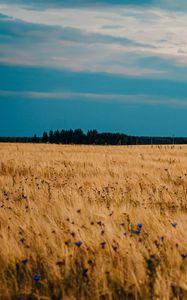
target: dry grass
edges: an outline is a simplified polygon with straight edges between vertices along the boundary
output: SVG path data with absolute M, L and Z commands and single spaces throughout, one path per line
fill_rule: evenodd
M 187 299 L 187 257 L 187 200 L 187 146 L 158 146 L 116 147 L 40 145 L 0 144 L 0 299 L 82 299 L 99 300 L 134 299 Z M 137 231 L 138 223 L 142 223 L 142 229 Z

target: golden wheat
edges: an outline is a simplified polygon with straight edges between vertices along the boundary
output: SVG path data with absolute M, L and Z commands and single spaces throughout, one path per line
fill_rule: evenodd
M 187 146 L 181 146 L 84 146 L 0 144 L 0 299 L 89 299 L 93 300 L 140 299 L 187 299 Z

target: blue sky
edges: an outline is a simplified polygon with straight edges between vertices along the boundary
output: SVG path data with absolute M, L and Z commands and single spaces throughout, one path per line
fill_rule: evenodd
M 0 1 L 0 135 L 7 136 L 40 135 L 44 130 L 81 127 L 85 131 L 92 128 L 96 128 L 100 131 L 118 131 L 135 135 L 166 135 L 187 136 L 187 44 L 186 39 L 187 17 L 187 2 L 183 0 L 109 0 L 99 0 L 95 1 L 83 0 L 52 0 L 28 0 Z

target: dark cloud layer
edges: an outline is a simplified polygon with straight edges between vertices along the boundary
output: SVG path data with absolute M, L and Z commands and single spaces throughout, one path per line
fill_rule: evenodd
M 147 6 L 157 6 L 166 9 L 178 10 L 182 10 L 187 9 L 187 5 L 186 0 L 131 0 L 31 0 L 0 0 L 0 5 L 1 3 L 6 4 L 15 4 L 30 8 L 31 9 L 40 9 L 60 7 L 78 7 L 99 6 L 110 6 L 115 5 L 140 6 L 140 7 Z
M 59 28 L 56 26 L 46 26 L 41 24 L 37 24 L 25 22 L 17 19 L 11 18 L 5 15 L 1 14 L 0 15 L 0 35 L 5 37 L 13 38 L 15 42 L 16 41 L 22 37 L 26 40 L 28 39 L 27 35 L 32 33 L 32 37 L 35 38 L 38 36 L 34 35 L 38 32 L 37 31 L 48 34 L 56 32 Z M 42 37 L 42 35 L 40 35 L 40 40 Z M 32 42 L 32 39 L 30 39 L 30 42 Z M 1 44 L 2 40 L 0 40 Z
M 145 47 L 150 48 L 151 46 L 147 44 L 137 42 L 128 38 L 122 37 L 117 37 L 104 34 L 95 33 L 91 33 L 80 29 L 70 27 L 56 26 L 49 26 L 40 24 L 28 23 L 20 20 L 16 20 L 8 17 L 0 13 L 0 34 L 1 38 L 0 43 L 5 39 L 9 38 L 9 43 L 13 42 L 16 43 L 20 42 L 22 40 L 23 43 L 32 43 L 36 41 L 40 42 L 40 43 L 44 40 L 48 40 L 55 37 L 60 40 L 70 41 L 79 43 L 92 44 L 96 43 L 107 44 L 113 44 L 111 43 L 119 44 L 124 46 L 128 46 Z
M 46 0 L 31 0 L 33 1 L 27 0 L 7 0 L 5 1 L 1 0 L 0 3 L 15 4 L 21 4 L 23 5 L 33 7 L 31 6 L 46 7 L 67 7 L 72 6 L 76 7 L 81 6 L 86 6 L 105 5 L 148 5 L 159 1 L 155 0 L 52 0 L 54 1 Z
M 69 92 L 102 94 L 131 95 L 150 95 L 164 97 L 179 98 L 177 97 L 187 99 L 187 86 L 186 82 L 180 82 L 169 80 L 165 80 L 131 77 L 127 77 L 114 75 L 110 75 L 103 73 L 84 72 L 80 73 L 63 70 L 58 70 L 46 68 L 23 67 L 3 65 L 0 65 L 0 90 L 23 91 L 52 92 L 65 91 Z

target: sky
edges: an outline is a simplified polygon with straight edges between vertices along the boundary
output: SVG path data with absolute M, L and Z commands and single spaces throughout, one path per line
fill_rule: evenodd
M 58 129 L 81 128 L 85 131 L 95 128 L 99 131 L 121 132 L 132 135 L 174 136 L 187 136 L 187 4 L 187 0 L 65 0 L 0 0 L 0 136 L 27 136 L 40 135 L 45 131 Z

